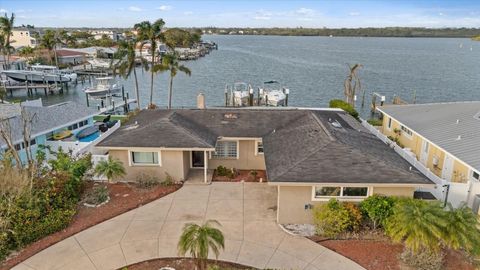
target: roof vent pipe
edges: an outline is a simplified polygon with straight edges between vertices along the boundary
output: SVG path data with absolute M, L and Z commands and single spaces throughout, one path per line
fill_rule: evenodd
M 459 135 L 456 139 L 457 141 L 460 140 L 461 140 L 461 135 Z
M 459 124 L 460 120 L 458 118 L 456 121 L 456 124 Z
M 205 109 L 206 107 L 205 102 L 205 98 L 204 94 L 200 92 L 197 97 L 197 108 L 200 109 Z

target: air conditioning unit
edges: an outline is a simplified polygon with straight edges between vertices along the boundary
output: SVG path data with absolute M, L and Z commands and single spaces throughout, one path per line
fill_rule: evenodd
M 433 156 L 432 162 L 433 166 L 437 167 L 439 163 L 439 158 L 437 156 Z

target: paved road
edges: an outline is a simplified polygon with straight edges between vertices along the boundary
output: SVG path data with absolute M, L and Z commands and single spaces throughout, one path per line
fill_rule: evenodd
M 356 263 L 340 255 L 302 237 L 296 237 L 284 232 L 275 222 L 276 189 L 264 183 L 214 183 L 210 185 L 186 185 L 176 192 L 139 208 L 128 212 L 83 231 L 52 246 L 33 256 L 14 268 L 16 270 L 70 269 L 92 270 L 115 269 L 137 262 L 160 257 L 177 257 L 177 244 L 183 225 L 188 222 L 200 223 L 207 219 L 214 219 L 220 221 L 226 240 L 226 246 L 219 259 L 261 268 L 318 270 L 325 269 L 347 270 L 364 269 Z

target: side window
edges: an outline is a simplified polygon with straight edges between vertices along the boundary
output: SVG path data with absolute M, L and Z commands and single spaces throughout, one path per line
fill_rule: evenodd
M 388 129 L 391 129 L 392 121 L 392 120 L 389 116 L 388 123 Z

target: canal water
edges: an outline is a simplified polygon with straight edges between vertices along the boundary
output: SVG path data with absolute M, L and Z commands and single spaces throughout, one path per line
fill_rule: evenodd
M 444 38 L 402 38 L 312 37 L 254 36 L 204 36 L 203 39 L 214 41 L 219 45 L 219 49 L 202 58 L 194 61 L 182 62 L 192 70 L 191 78 L 179 72 L 174 81 L 173 107 L 194 107 L 196 103 L 196 95 L 202 91 L 206 96 L 207 106 L 222 106 L 224 102 L 224 94 L 225 84 L 242 81 L 249 83 L 253 86 L 261 86 L 262 82 L 270 80 L 277 80 L 290 89 L 289 105 L 307 107 L 324 107 L 328 105 L 328 101 L 334 98 L 343 98 L 343 84 L 348 71 L 348 65 L 358 63 L 363 65 L 359 72 L 363 88 L 366 92 L 366 108 L 360 109 L 360 96 L 356 104 L 364 116 L 368 113 L 368 104 L 374 91 L 386 96 L 388 102 L 396 95 L 411 103 L 415 92 L 417 103 L 480 100 L 480 42 L 475 42 L 468 39 Z M 72 86 L 65 93 L 46 97 L 39 91 L 38 97 L 42 98 L 47 105 L 69 100 L 86 103 L 85 95 L 82 90 L 88 85 L 79 83 L 76 87 Z M 162 107 L 167 105 L 168 73 L 154 75 L 154 102 Z M 142 107 L 148 103 L 150 84 L 150 73 L 138 68 L 141 95 L 140 99 Z M 118 79 L 133 96 L 133 79 Z M 15 98 L 25 99 L 26 91 L 17 91 Z

